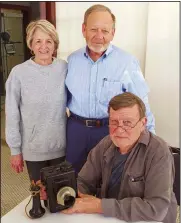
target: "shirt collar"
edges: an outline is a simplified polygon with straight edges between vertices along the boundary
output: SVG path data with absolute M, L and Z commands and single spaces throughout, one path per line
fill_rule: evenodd
M 109 44 L 109 45 L 105 53 L 106 57 L 107 56 L 113 51 L 113 47 L 112 44 Z
M 148 130 L 146 128 L 141 134 L 138 140 L 138 144 L 141 143 L 147 146 L 149 144 L 150 138 L 150 134 Z
M 51 67 L 56 63 L 58 62 L 58 59 L 54 57 L 53 56 L 53 60 L 51 64 L 47 65 L 41 65 L 35 62 L 34 59 L 36 57 L 32 56 L 29 60 L 29 63 L 34 66 L 38 68 L 46 69 L 47 67 Z
M 101 56 L 104 58 L 108 56 L 113 50 L 112 44 L 109 44 L 108 48 L 107 49 L 103 55 Z M 88 46 L 86 46 L 84 50 L 84 56 L 88 58 L 89 57 L 88 50 Z
M 150 133 L 147 129 L 143 131 L 140 136 L 136 144 L 130 151 L 130 154 L 132 150 L 136 149 L 139 144 L 144 144 L 145 146 L 144 148 L 146 149 L 149 143 L 150 139 Z M 108 162 L 113 158 L 115 153 L 116 147 L 113 143 L 113 141 L 109 146 L 109 148 L 105 151 L 104 155 L 106 162 Z M 110 137 L 109 135 L 109 140 L 111 141 Z

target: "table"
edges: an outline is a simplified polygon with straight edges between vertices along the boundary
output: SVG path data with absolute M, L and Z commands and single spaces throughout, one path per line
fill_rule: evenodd
M 26 205 L 30 199 L 30 197 L 28 197 L 13 209 L 1 218 L 1 222 L 4 223 L 35 223 L 33 222 L 38 223 L 124 223 L 126 222 L 115 218 L 107 217 L 102 216 L 104 215 L 94 214 L 77 214 L 67 215 L 59 212 L 57 213 L 50 213 L 46 208 L 46 213 L 41 218 L 37 219 L 32 219 L 28 218 L 24 210 Z M 32 206 L 31 201 L 27 208 L 28 214 Z M 141 222 L 135 222 L 138 223 L 143 223 L 143 221 Z M 152 223 L 150 222 L 145 222 L 148 223 Z

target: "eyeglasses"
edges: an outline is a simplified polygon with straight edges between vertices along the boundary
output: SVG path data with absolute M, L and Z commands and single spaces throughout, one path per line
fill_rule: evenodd
M 109 122 L 109 127 L 116 129 L 118 128 L 118 127 L 123 129 L 125 131 L 131 130 L 131 129 L 135 128 L 138 123 L 141 119 L 141 117 L 134 125 L 129 121 L 123 121 L 123 125 L 122 126 L 115 124 L 110 123 L 110 119 Z

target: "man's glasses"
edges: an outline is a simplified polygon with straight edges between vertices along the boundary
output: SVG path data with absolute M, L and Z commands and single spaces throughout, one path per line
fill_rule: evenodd
M 124 120 L 123 122 L 123 126 L 122 124 L 121 126 L 115 123 L 111 123 L 111 120 L 109 120 L 109 127 L 114 128 L 112 129 L 117 129 L 118 127 L 121 128 L 126 131 L 130 130 L 136 127 L 136 126 L 141 119 L 141 117 L 134 125 L 132 122 Z

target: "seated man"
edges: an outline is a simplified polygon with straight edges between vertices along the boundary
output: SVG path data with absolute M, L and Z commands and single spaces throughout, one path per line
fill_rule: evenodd
M 176 213 L 177 203 L 173 190 L 174 174 L 175 174 L 173 157 L 166 142 L 157 136 L 146 130 L 146 124 L 145 105 L 138 97 L 131 93 L 124 93 L 114 97 L 110 102 L 108 110 L 109 114 L 109 127 L 110 135 L 105 137 L 89 154 L 87 161 L 78 175 L 78 183 L 79 195 L 73 207 L 63 211 L 63 213 L 102 213 L 106 216 L 115 217 L 125 221 L 154 221 L 168 223 L 176 223 Z

